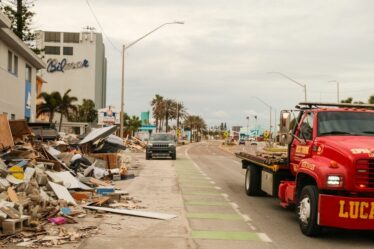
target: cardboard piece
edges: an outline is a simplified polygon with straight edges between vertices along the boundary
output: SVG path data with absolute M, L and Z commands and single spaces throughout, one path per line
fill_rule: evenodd
M 14 143 L 8 119 L 6 114 L 0 114 L 0 151 L 8 149 L 14 146 Z

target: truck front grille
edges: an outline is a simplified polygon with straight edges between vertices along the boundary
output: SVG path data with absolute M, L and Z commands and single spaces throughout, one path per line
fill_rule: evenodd
M 355 185 L 356 187 L 361 189 L 368 188 L 374 188 L 374 159 L 361 159 L 356 161 L 356 168 L 355 181 Z

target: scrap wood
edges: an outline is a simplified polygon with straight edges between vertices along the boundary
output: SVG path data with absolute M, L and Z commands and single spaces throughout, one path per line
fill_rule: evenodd
M 91 177 L 89 181 L 93 184 L 100 186 L 104 186 L 111 187 L 112 185 L 106 182 L 99 180 L 95 178 L 93 178 Z
M 94 204 L 97 205 L 101 206 L 106 203 L 112 198 L 108 196 L 102 196 L 104 197 L 100 197 L 93 199 L 91 204 L 90 205 Z
M 7 191 L 9 199 L 11 200 L 11 202 L 15 203 L 19 203 L 19 199 L 17 194 L 12 187 L 8 187 Z
M 115 209 L 102 207 L 90 206 L 83 206 L 83 208 L 94 210 L 110 212 L 111 213 L 134 216 L 149 218 L 164 220 L 169 220 L 174 218 L 178 216 L 175 215 L 161 213 L 151 212 L 135 210 L 119 209 Z
M 74 199 L 68 191 L 66 187 L 59 185 L 50 181 L 48 181 L 48 184 L 52 189 L 56 195 L 59 199 L 65 200 L 69 203 L 75 205 L 77 205 Z
M 1 207 L 0 210 L 9 216 L 10 218 L 15 219 L 19 219 L 20 217 L 20 213 L 15 209 L 11 207 Z

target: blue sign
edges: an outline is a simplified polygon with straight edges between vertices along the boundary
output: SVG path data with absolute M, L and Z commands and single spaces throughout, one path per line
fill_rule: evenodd
M 31 118 L 31 82 L 27 80 L 25 82 L 25 118 Z
M 87 59 L 82 60 L 84 61 L 74 62 L 67 62 L 67 59 L 65 58 L 60 61 L 60 62 L 56 59 L 48 59 L 47 62 L 47 72 L 51 73 L 58 72 L 64 72 L 65 70 L 78 69 L 82 68 L 89 67 L 89 63 Z

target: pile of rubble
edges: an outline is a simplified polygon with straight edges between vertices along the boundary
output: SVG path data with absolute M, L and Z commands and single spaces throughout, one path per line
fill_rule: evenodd
M 138 201 L 130 197 L 127 192 L 116 188 L 112 185 L 112 181 L 125 179 L 129 176 L 128 169 L 130 158 L 120 152 L 125 149 L 122 139 L 113 135 L 116 130 L 115 126 L 101 128 L 93 131 L 77 144 L 70 144 L 64 141 L 37 141 L 33 139 L 33 134 L 25 121 L 8 121 L 5 115 L 0 115 L 0 244 L 15 243 L 19 246 L 31 247 L 56 245 L 75 242 L 98 232 L 98 228 L 94 226 L 79 226 L 79 221 L 91 213 L 99 211 L 162 219 L 169 219 L 176 216 L 166 215 L 142 211 Z M 68 224 L 78 224 L 72 226 Z

